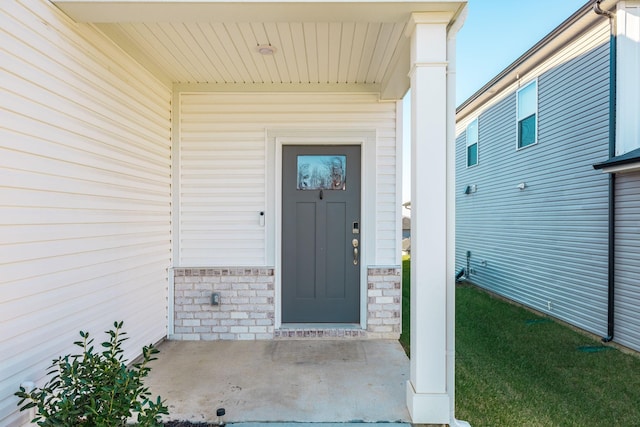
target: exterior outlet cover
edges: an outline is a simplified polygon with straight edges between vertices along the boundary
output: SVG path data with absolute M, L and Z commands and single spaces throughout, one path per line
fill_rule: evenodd
M 216 292 L 215 292 L 211 294 L 211 305 L 216 305 L 216 306 L 220 304 L 220 294 Z

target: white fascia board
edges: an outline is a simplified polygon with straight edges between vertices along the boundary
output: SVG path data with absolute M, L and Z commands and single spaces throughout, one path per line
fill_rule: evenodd
M 405 22 L 411 13 L 416 11 L 457 13 L 467 2 L 458 0 L 418 1 L 395 2 L 387 0 L 339 1 L 317 1 L 283 0 L 275 2 L 271 0 L 237 1 L 175 0 L 169 1 L 147 0 L 53 0 L 54 4 L 77 22 L 92 23 L 172 22 L 202 22 L 257 21 L 267 21 L 280 22 L 292 20 L 308 22 L 333 22 L 337 20 L 359 22 Z

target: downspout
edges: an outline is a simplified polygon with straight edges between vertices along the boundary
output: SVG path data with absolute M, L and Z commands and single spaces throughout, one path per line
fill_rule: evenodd
M 616 173 L 610 173 L 608 187 L 609 195 L 608 214 L 608 293 L 607 336 L 602 338 L 602 342 L 609 342 L 613 340 L 614 336 L 614 323 L 615 303 L 614 299 L 615 281 L 615 191 Z M 609 11 L 600 8 L 600 3 L 604 0 L 596 0 L 593 9 L 596 14 L 605 16 L 609 19 L 610 29 L 610 51 L 609 78 L 610 82 L 609 87 L 609 158 L 615 157 L 616 123 L 616 74 L 617 70 L 616 33 L 617 33 L 616 26 L 615 14 Z

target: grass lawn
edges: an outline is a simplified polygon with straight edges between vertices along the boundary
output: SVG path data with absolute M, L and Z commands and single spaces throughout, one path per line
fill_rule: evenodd
M 470 422 L 473 427 L 494 426 L 640 426 L 640 357 L 623 353 L 612 347 L 604 347 L 599 340 L 579 333 L 565 326 L 498 299 L 472 286 L 460 285 L 456 291 L 456 417 Z M 406 302 L 403 297 L 403 328 L 408 328 L 408 313 L 409 263 L 405 262 L 403 280 Z M 408 329 L 402 329 L 406 331 L 400 339 L 404 346 L 408 341 Z
M 400 337 L 400 342 L 408 356 L 410 353 L 410 259 L 403 259 L 402 280 L 402 333 Z

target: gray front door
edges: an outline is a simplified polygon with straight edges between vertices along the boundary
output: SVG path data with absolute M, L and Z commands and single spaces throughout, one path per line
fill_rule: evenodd
M 360 219 L 360 146 L 283 146 L 282 213 L 282 322 L 287 323 L 360 323 L 360 252 L 361 248 Z

